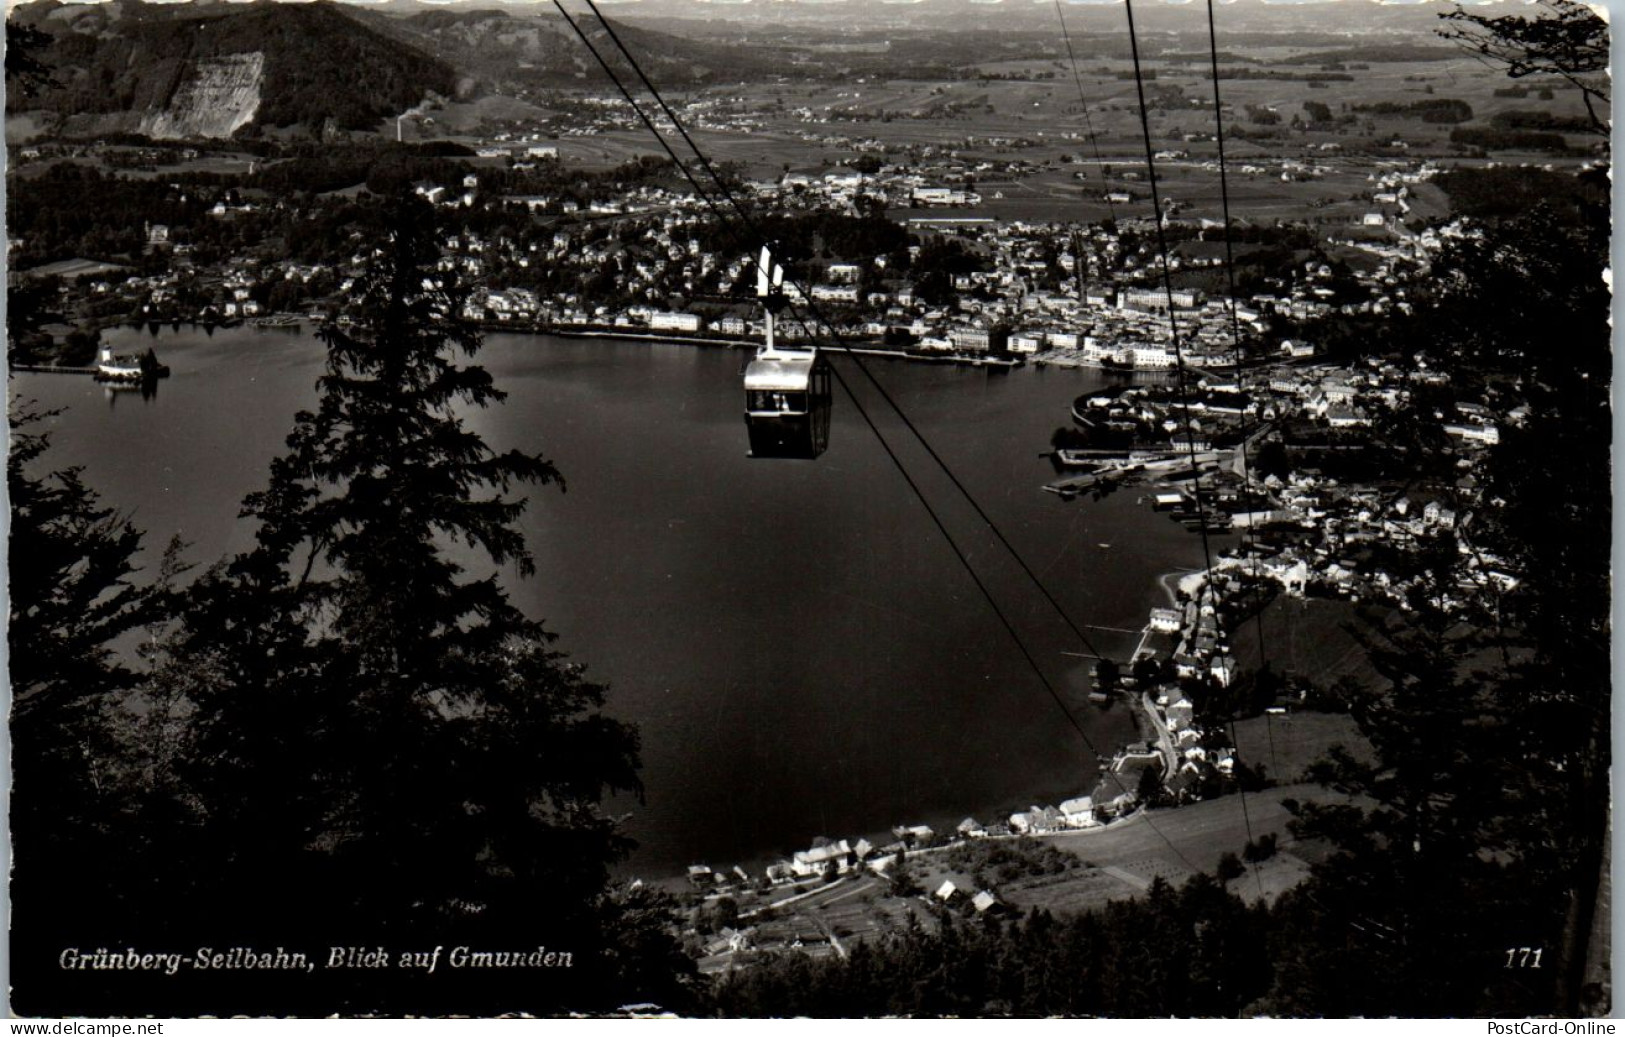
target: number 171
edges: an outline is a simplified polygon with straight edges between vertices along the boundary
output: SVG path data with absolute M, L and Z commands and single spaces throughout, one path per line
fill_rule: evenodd
M 1507 948 L 1505 968 L 1540 968 L 1543 948 L 1517 947 L 1519 948 Z

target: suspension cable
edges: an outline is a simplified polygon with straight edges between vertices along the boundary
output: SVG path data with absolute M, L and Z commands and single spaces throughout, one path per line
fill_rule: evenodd
M 1210 64 L 1213 84 L 1215 135 L 1218 153 L 1226 273 L 1232 334 L 1232 355 L 1239 387 L 1242 354 L 1231 225 L 1218 58 L 1213 0 L 1206 1 L 1210 48 Z M 1250 502 L 1253 492 L 1247 457 L 1248 433 L 1245 407 L 1242 416 L 1238 453 L 1243 485 Z M 1257 641 L 1260 674 L 1266 669 L 1268 658 L 1262 622 L 1263 606 L 1254 611 L 1254 624 Z M 1272 726 L 1266 718 L 1266 730 L 1273 767 L 1276 759 Z M 1253 576 L 1255 586 L 1260 583 L 1255 538 L 1254 547 L 1246 552 L 1254 559 Z M 1251 524 L 1243 534 L 1244 551 L 1251 534 Z M 1232 741 L 1236 741 L 1233 716 L 1230 725 Z
M 943 458 L 937 452 L 900 405 L 873 373 L 860 355 L 853 351 L 838 328 L 822 312 L 805 287 L 792 278 L 791 283 L 798 289 L 814 319 L 828 329 L 836 344 L 849 358 L 972 509 L 1067 627 L 1095 656 L 1104 658 L 1090 639 L 1043 583 L 1027 562 Z M 754 235 L 761 237 L 759 228 L 745 207 L 740 204 L 693 140 L 599 9 L 595 0 L 584 0 L 606 30 L 623 56 L 633 67 L 642 82 L 715 182 L 722 197 L 727 200 Z M 553 1 L 562 10 L 560 0 Z
M 983 581 L 977 574 L 940 517 L 928 500 L 838 369 L 832 365 L 831 370 L 840 384 L 911 490 L 949 544 L 956 558 L 969 575 L 1017 646 L 1021 654 L 1070 725 L 1077 733 L 1096 760 L 1102 759 L 1087 733 L 1067 706 Z M 935 452 L 891 396 L 887 393 L 854 352 L 842 341 L 842 348 L 858 365 L 872 383 L 973 507 L 1051 604 L 1085 644 L 1094 650 L 1087 637 L 1076 627 L 988 516 Z M 679 121 L 643 73 L 636 60 L 626 49 L 592 0 L 585 0 L 644 83 L 715 180 L 720 191 L 736 208 L 742 222 L 753 229 L 751 218 L 732 196 L 698 148 L 681 128 Z M 560 0 L 553 0 L 555 6 L 583 41 L 620 92 L 636 108 L 636 104 L 625 86 L 595 47 L 588 43 L 585 34 L 564 9 Z M 1147 814 L 1145 819 L 1148 825 L 1191 872 L 1200 872 Z M 651 122 L 645 118 L 645 124 L 656 137 L 690 183 L 694 183 L 692 175 Z M 715 201 L 702 191 L 700 198 L 727 227 L 729 221 Z M 1129 791 L 1115 772 L 1108 767 L 1105 771 L 1123 794 Z M 815 311 L 815 315 L 839 338 L 839 332 L 831 322 Z
M 1207 510 L 1203 503 L 1200 469 L 1198 465 L 1194 430 L 1191 421 L 1184 355 L 1174 304 L 1169 252 L 1151 138 L 1148 110 L 1145 98 L 1143 71 L 1138 47 L 1132 0 L 1124 0 L 1127 17 L 1136 88 L 1161 266 L 1177 372 L 1177 388 L 1184 417 L 1185 435 L 1196 503 L 1206 572 L 1196 600 L 1199 625 L 1203 594 L 1214 609 L 1214 620 L 1218 623 L 1218 608 L 1213 586 L 1215 576 L 1206 519 Z M 1245 789 L 1239 778 L 1237 784 L 1245 829 L 1250 843 L 1254 842 Z M 1254 861 L 1253 873 L 1260 898 L 1264 895 L 1261 878 Z M 1232 743 L 1236 741 L 1233 714 L 1229 724 Z M 1209 0 L 1211 43 L 1211 4 Z M 1245 453 L 1245 442 L 1240 448 Z
M 1061 0 L 1055 0 L 1056 11 L 1065 44 L 1073 79 L 1078 95 L 1087 133 L 1092 146 L 1101 180 L 1104 199 L 1108 209 L 1108 217 L 1116 227 L 1115 209 L 1098 139 L 1094 130 L 1074 51 L 1065 19 Z M 1081 263 L 1081 255 L 1076 259 Z

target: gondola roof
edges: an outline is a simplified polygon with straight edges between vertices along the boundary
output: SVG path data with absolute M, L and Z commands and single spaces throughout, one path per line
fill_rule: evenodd
M 747 367 L 745 373 L 745 390 L 750 391 L 806 391 L 810 388 L 812 374 L 817 358 L 816 353 L 809 352 L 804 355 L 779 355 L 775 357 L 754 359 Z

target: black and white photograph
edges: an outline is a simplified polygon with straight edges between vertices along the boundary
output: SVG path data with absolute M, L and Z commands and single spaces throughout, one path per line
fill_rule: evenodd
M 10 1008 L 16 1018 L 1604 1018 L 1611 1013 L 1613 491 L 1610 10 L 1571 0 L 28 0 L 8 5 L 5 48 Z

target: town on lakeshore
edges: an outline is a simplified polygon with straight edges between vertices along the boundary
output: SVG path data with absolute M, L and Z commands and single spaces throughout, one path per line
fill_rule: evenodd
M 551 5 L 31 3 L 7 18 L 7 268 L 16 867 L 13 990 L 22 1014 L 456 1014 L 789 1016 L 1591 1016 L 1609 1012 L 1610 391 L 1608 25 L 1574 0 L 1486 9 L 1441 3 L 1018 4 L 1013 0 L 637 2 Z M 512 588 L 548 578 L 547 485 L 604 493 L 539 441 L 499 453 L 468 418 L 507 392 L 474 351 L 488 335 L 543 350 L 682 347 L 738 352 L 739 456 L 807 511 L 833 408 L 859 411 L 975 589 L 911 613 L 986 607 L 988 633 L 1030 666 L 1031 688 L 1084 767 L 989 796 L 919 781 L 904 817 L 806 810 L 826 831 L 752 841 L 748 808 L 683 870 L 641 863 L 624 825 L 669 803 L 638 775 L 673 713 L 712 716 L 704 704 L 659 697 L 655 663 L 617 700 Z M 276 417 L 287 444 L 237 511 L 226 558 L 187 556 L 196 527 L 143 528 L 146 502 L 171 491 L 119 472 L 92 437 L 140 436 L 147 452 L 225 369 L 277 364 L 299 350 L 321 360 L 317 400 Z M 887 392 L 916 365 L 963 375 L 938 394 L 1039 380 L 1059 401 L 1001 490 L 1041 517 L 981 503 L 906 412 L 931 393 Z M 1032 651 L 1033 616 L 1009 604 L 887 438 L 912 436 L 1074 635 L 1068 652 Z M 1130 619 L 1070 614 L 1048 588 L 1071 578 L 1063 549 L 1031 566 L 1002 531 L 1019 523 L 1158 573 Z M 624 618 L 627 641 L 714 636 L 680 595 Z M 775 735 L 741 739 L 768 794 L 811 799 L 772 757 Z M 769 517 L 739 537 L 788 597 L 824 594 L 781 573 Z M 807 701 L 828 689 L 753 643 L 754 674 Z M 899 755 L 947 751 L 911 731 L 938 723 L 910 708 L 887 734 Z M 1024 745 L 992 706 L 963 743 Z M 884 782 L 832 745 L 820 780 Z M 867 378 L 902 429 L 883 432 L 848 383 Z M 396 967 L 385 946 L 452 948 Z M 715 631 L 769 621 L 740 605 Z M 204 430 L 224 455 L 241 452 L 224 427 Z

